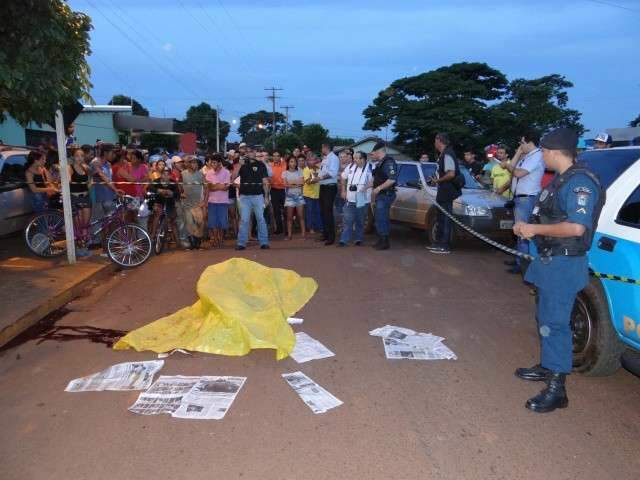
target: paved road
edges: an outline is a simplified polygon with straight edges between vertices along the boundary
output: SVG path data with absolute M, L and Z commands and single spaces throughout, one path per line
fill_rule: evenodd
M 202 355 L 169 357 L 162 374 L 247 375 L 248 381 L 224 421 L 192 421 L 133 415 L 126 410 L 137 398 L 137 392 L 63 393 L 67 381 L 122 361 L 153 358 L 152 354 L 114 351 L 84 339 L 65 342 L 32 340 L 0 353 L 0 461 L 3 479 L 262 479 L 545 479 L 640 479 L 638 380 L 623 370 L 608 378 L 570 377 L 569 385 L 570 408 L 550 415 L 536 415 L 524 409 L 524 402 L 540 386 L 515 379 L 513 368 L 535 362 L 537 351 L 532 299 L 523 285 L 503 273 L 503 255 L 475 244 L 448 256 L 431 256 L 420 247 L 414 233 L 399 231 L 406 238 L 395 242 L 392 252 L 375 252 L 368 248 L 326 248 L 312 242 L 276 242 L 272 251 L 248 250 L 242 255 L 270 266 L 290 268 L 317 279 L 320 289 L 299 315 L 306 319 L 302 329 L 334 350 L 336 357 L 298 365 L 290 358 L 276 363 L 273 351 L 257 351 L 241 359 Z M 130 330 L 195 301 L 194 284 L 205 266 L 221 261 L 236 253 L 230 249 L 216 252 L 175 252 L 152 259 L 145 267 L 115 277 L 86 297 L 73 302 L 59 324 Z M 441 335 L 460 358 L 456 361 L 419 362 L 386 360 L 379 339 L 367 335 L 369 329 L 391 323 Z M 343 401 L 344 405 L 323 415 L 314 415 L 279 377 L 281 373 L 300 369 Z

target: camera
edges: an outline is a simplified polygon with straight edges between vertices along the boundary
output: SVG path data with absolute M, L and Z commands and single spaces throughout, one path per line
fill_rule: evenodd
M 349 191 L 354 192 L 358 191 L 357 190 L 357 186 L 355 185 L 350 185 L 349 187 Z

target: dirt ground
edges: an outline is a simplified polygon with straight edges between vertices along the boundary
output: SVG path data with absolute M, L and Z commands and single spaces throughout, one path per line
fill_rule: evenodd
M 220 421 L 195 421 L 134 415 L 127 410 L 140 392 L 64 393 L 67 381 L 124 361 L 155 358 L 154 353 L 118 352 L 84 338 L 69 341 L 28 339 L 0 352 L 0 478 L 7 480 L 54 479 L 389 479 L 630 479 L 640 479 L 640 440 L 639 379 L 623 370 L 605 379 L 573 375 L 568 379 L 569 409 L 545 415 L 529 412 L 523 405 L 541 386 L 514 378 L 514 368 L 535 363 L 538 353 L 532 298 L 519 279 L 504 273 L 504 255 L 471 241 L 448 256 L 434 256 L 425 251 L 416 234 L 401 230 L 390 252 L 377 252 L 368 247 L 339 249 L 308 241 L 273 241 L 271 251 L 260 251 L 254 246 L 243 252 L 232 251 L 169 252 L 150 260 L 144 267 L 114 276 L 90 294 L 71 303 L 57 325 L 96 327 L 129 331 L 194 302 L 196 281 L 204 268 L 238 254 L 270 266 L 288 268 L 317 279 L 319 290 L 298 315 L 306 321 L 294 330 L 307 332 L 335 352 L 336 356 L 299 365 L 290 358 L 277 362 L 273 350 L 262 350 L 237 358 L 198 354 L 187 356 L 176 354 L 167 359 L 162 374 L 247 376 L 247 382 L 226 417 Z M 390 323 L 440 335 L 459 357 L 457 361 L 386 361 L 380 339 L 368 335 L 367 330 Z M 345 403 L 322 415 L 314 415 L 281 378 L 281 373 L 301 370 Z

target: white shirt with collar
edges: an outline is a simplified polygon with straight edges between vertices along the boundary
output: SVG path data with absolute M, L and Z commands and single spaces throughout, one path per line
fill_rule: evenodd
M 342 178 L 345 182 L 347 191 L 347 202 L 356 203 L 358 192 L 366 192 L 366 203 L 371 203 L 371 195 L 372 189 L 367 185 L 373 181 L 373 176 L 370 167 L 366 164 L 361 168 L 357 166 L 354 161 L 354 163 L 346 167 L 342 174 Z M 349 191 L 349 185 L 356 185 L 358 191 Z
M 536 148 L 519 159 L 514 168 L 524 169 L 529 173 L 522 177 L 512 176 L 511 188 L 515 195 L 538 195 L 541 190 L 541 183 L 545 168 L 542 152 L 540 148 Z
M 322 159 L 319 176 L 329 175 L 329 178 L 322 179 L 319 183 L 321 185 L 335 185 L 337 182 L 337 177 L 340 165 L 340 162 L 338 157 L 335 153 L 331 152 Z

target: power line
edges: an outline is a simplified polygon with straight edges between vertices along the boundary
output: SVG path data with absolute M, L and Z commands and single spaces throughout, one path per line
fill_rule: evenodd
M 177 83 L 190 93 L 197 96 L 200 95 L 190 87 L 182 82 L 182 80 L 173 73 L 171 69 L 168 69 L 159 62 L 156 58 L 151 55 L 129 36 L 120 26 L 115 23 L 99 8 L 95 4 L 92 0 L 87 0 L 88 3 L 109 23 L 117 30 L 121 33 L 123 37 L 127 40 L 145 56 L 152 60 L 155 65 L 160 69 L 162 73 L 172 77 Z
M 597 4 L 608 6 L 633 12 L 640 13 L 640 10 L 635 9 L 631 8 L 621 5 L 606 1 L 602 0 L 586 0 Z

